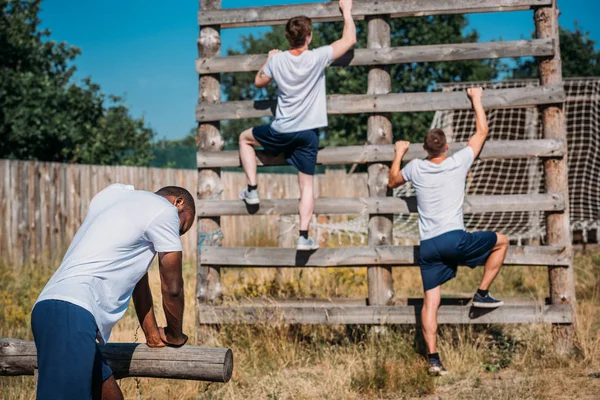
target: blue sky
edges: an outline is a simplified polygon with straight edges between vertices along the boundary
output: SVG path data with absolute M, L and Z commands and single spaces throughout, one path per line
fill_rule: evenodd
M 144 116 L 151 127 L 157 131 L 159 137 L 176 138 L 185 136 L 195 124 L 194 110 L 197 100 L 197 78 L 194 61 L 197 57 L 196 39 L 198 35 L 197 16 L 198 0 L 180 0 L 169 2 L 153 0 L 109 0 L 97 1 L 45 0 L 42 5 L 42 25 L 52 31 L 52 40 L 63 41 L 81 48 L 83 54 L 76 60 L 77 78 L 91 76 L 108 94 L 125 95 L 134 116 Z M 497 39 L 511 40 L 530 37 L 533 28 L 532 11 L 469 15 L 470 27 L 479 31 L 482 42 Z M 600 28 L 596 26 L 600 10 L 600 0 L 563 0 L 558 2 L 562 13 L 560 21 L 563 26 L 572 28 L 575 20 L 585 29 L 590 31 L 592 39 L 600 43 Z M 264 31 L 270 28 L 242 28 L 222 30 L 222 51 L 239 45 L 239 35 Z M 244 6 L 255 6 L 312 2 L 309 0 L 244 0 Z M 237 7 L 243 2 L 239 0 L 222 0 L 223 8 Z

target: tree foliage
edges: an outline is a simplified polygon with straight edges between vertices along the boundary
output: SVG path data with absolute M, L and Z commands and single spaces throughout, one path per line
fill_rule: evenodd
M 41 29 L 39 15 L 41 0 L 0 0 L 0 158 L 7 158 L 100 164 L 148 165 L 152 156 L 151 150 L 154 133 L 146 124 L 143 118 L 133 118 L 121 97 L 108 96 L 88 77 L 79 84 L 72 82 L 76 68 L 72 65 L 81 50 L 65 43 L 56 43 L 50 39 L 50 30 Z

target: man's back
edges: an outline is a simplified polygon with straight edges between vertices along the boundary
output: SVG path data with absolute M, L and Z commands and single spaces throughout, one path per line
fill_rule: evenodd
M 407 164 L 402 173 L 406 181 L 411 181 L 416 191 L 419 216 L 419 227 L 421 240 L 426 240 L 453 230 L 464 230 L 463 214 L 462 210 L 464 198 L 466 176 L 474 159 L 473 151 L 469 146 L 457 152 L 440 163 L 436 164 L 426 159 L 416 159 Z
M 179 219 L 177 209 L 163 197 L 150 192 L 134 190 L 133 186 L 116 184 L 108 187 L 96 195 L 91 202 L 85 219 L 74 238 L 59 268 L 50 280 L 40 295 L 38 301 L 52 299 L 68 301 L 89 311 L 95 317 L 102 339 L 107 340 L 112 327 L 125 312 L 134 287 L 147 271 L 156 252 L 181 251 L 181 243 L 179 237 Z

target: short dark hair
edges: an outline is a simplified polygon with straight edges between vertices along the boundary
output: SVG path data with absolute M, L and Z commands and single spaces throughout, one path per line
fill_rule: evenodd
M 184 188 L 176 186 L 167 186 L 157 190 L 156 194 L 164 197 L 169 196 L 174 196 L 178 198 L 181 197 L 184 201 L 184 209 L 185 209 L 192 213 L 193 217 L 195 217 L 196 210 L 195 206 L 195 202 L 193 197 L 188 190 Z
M 425 151 L 426 150 L 430 156 L 434 157 L 438 156 L 442 154 L 446 151 L 446 145 L 447 143 L 445 134 L 442 129 L 437 128 L 431 130 L 426 134 L 424 142 Z
M 286 37 L 292 49 L 304 46 L 306 42 L 307 37 L 312 33 L 312 20 L 305 16 L 297 16 L 289 19 L 286 25 L 285 32 Z

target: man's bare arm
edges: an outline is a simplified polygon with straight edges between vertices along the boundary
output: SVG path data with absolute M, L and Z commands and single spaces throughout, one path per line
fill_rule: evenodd
M 147 345 L 150 347 L 164 347 L 165 345 L 161 339 L 153 308 L 153 301 L 148 279 L 148 274 L 146 273 L 138 283 L 134 289 L 132 296 L 136 312 L 142 329 L 146 338 Z
M 159 253 L 159 266 L 161 281 L 161 288 L 163 300 L 163 306 L 167 322 L 167 326 L 161 334 L 162 340 L 167 344 L 175 346 L 182 346 L 187 340 L 187 336 L 183 334 L 184 294 L 184 283 L 182 275 L 182 251 L 172 252 Z
M 482 149 L 489 132 L 486 114 L 481 101 L 483 90 L 482 88 L 467 88 L 467 93 L 472 102 L 473 107 L 476 119 L 476 133 L 469 139 L 468 146 L 472 148 L 475 158 L 477 158 Z
M 388 187 L 392 189 L 396 188 L 406 183 L 400 168 L 403 157 L 409 149 L 410 143 L 406 141 L 398 141 L 395 145 L 395 156 L 391 167 L 389 172 L 389 176 Z
M 255 77 L 255 86 L 258 88 L 263 88 L 267 86 L 272 80 L 272 78 L 268 77 L 264 72 L 264 68 L 266 67 L 273 55 L 274 55 L 280 52 L 280 50 L 276 49 L 272 49 L 274 50 L 269 51 L 268 56 L 266 61 L 261 68 L 260 68 Z
M 338 59 L 351 49 L 356 43 L 356 26 L 351 14 L 352 6 L 352 0 L 339 0 L 339 5 L 343 15 L 344 23 L 342 38 L 331 44 L 333 51 L 333 60 Z

